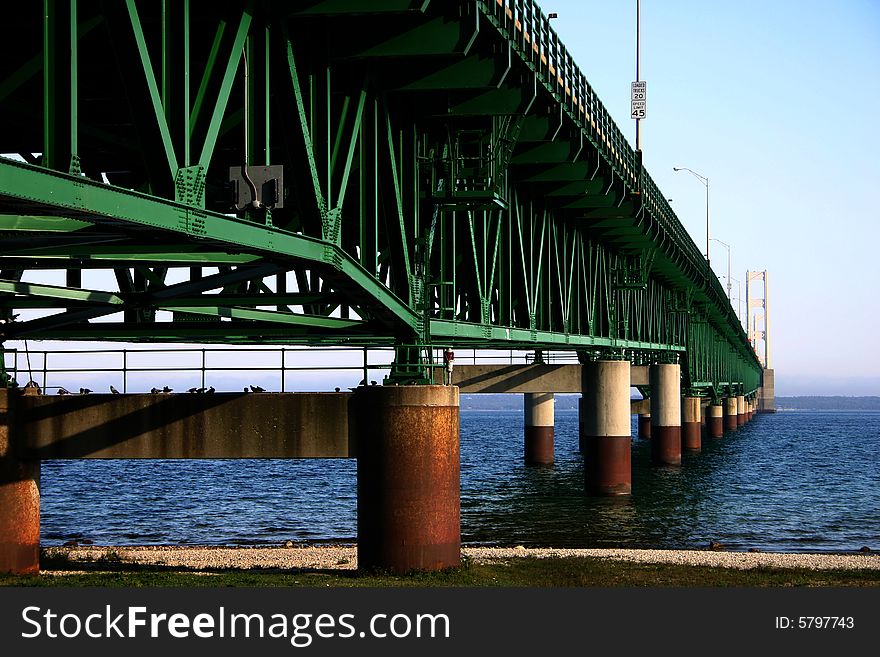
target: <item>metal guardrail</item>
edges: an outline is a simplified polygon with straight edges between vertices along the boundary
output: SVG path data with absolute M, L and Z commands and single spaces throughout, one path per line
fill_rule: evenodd
M 501 30 L 530 67 L 536 72 L 546 88 L 560 103 L 574 122 L 587 134 L 616 172 L 632 190 L 642 192 L 644 205 L 674 239 L 677 245 L 695 268 L 705 267 L 705 259 L 649 174 L 643 170 L 638 154 L 630 145 L 552 27 L 549 19 L 534 0 L 480 0 L 484 11 L 496 20 Z
M 277 373 L 280 393 L 289 391 L 292 374 L 309 372 L 360 373 L 362 382 L 370 383 L 370 373 L 389 371 L 394 353 L 392 349 L 330 348 L 295 348 L 281 347 L 253 348 L 219 347 L 173 348 L 53 350 L 7 349 L 0 351 L 6 370 L 22 387 L 32 380 L 45 392 L 56 392 L 63 387 L 63 375 L 81 374 L 93 378 L 100 374 L 102 383 L 119 385 L 121 393 L 149 390 L 132 390 L 131 380 L 134 375 L 195 374 L 197 381 L 193 387 L 205 389 L 212 383 L 218 384 L 217 375 Z M 459 350 L 456 354 L 456 364 L 499 364 L 520 365 L 533 364 L 536 360 L 535 352 L 518 350 L 495 351 L 475 350 Z M 577 363 L 577 356 L 571 352 L 542 352 L 542 361 L 547 364 Z M 435 349 L 433 367 L 442 368 L 444 364 L 442 349 Z M 306 357 L 323 360 L 325 364 L 311 364 L 302 362 Z M 347 362 L 329 363 L 334 358 L 347 359 Z M 234 362 L 245 358 L 251 362 Z
M 58 375 L 73 374 L 107 375 L 121 385 L 120 393 L 129 392 L 131 376 L 135 374 L 198 373 L 198 388 L 208 388 L 208 373 L 278 373 L 280 377 L 280 392 L 287 391 L 291 372 L 362 372 L 364 381 L 369 381 L 369 372 L 389 369 L 393 351 L 380 349 L 328 348 L 239 348 L 206 347 L 202 348 L 176 348 L 53 350 L 6 349 L 2 351 L 6 371 L 22 386 L 32 380 L 44 390 L 59 390 Z M 348 358 L 351 363 L 356 355 L 360 356 L 361 364 L 295 364 L 296 357 L 308 354 L 314 357 L 325 353 Z M 236 363 L 235 358 L 277 359 L 274 364 Z M 389 363 L 370 362 L 370 353 L 385 352 Z M 227 362 L 210 362 L 218 356 L 225 356 Z
M 479 0 L 479 5 L 494 22 L 531 69 L 535 71 L 547 90 L 554 96 L 574 122 L 596 146 L 615 171 L 632 191 L 641 193 L 643 206 L 672 238 L 680 252 L 697 272 L 708 267 L 706 260 L 649 174 L 643 169 L 639 156 L 626 139 L 552 27 L 549 19 L 534 0 Z M 721 308 L 728 307 L 727 318 L 732 328 L 739 323 L 722 287 L 713 274 L 706 277 L 707 292 Z M 748 341 L 745 332 L 740 325 L 738 334 L 745 345 Z

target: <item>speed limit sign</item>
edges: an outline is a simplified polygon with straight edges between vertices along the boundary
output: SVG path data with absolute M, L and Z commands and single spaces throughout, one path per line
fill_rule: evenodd
M 642 119 L 646 118 L 646 81 L 633 81 L 631 85 L 631 118 L 636 119 Z

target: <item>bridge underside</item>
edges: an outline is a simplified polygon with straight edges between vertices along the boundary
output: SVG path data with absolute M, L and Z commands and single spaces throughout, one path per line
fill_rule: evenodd
M 398 345 L 397 380 L 430 380 L 431 347 L 574 349 L 584 358 L 628 358 L 635 363 L 682 362 L 683 386 L 714 396 L 759 388 L 760 366 L 722 290 L 704 259 L 536 5 L 495 0 L 448 2 L 385 0 L 358 5 L 342 0 L 291 3 L 230 0 L 221 3 L 48 1 L 10 17 L 8 76 L 0 82 L 0 152 L 16 159 L 0 159 L 0 341 L 29 339 L 381 345 Z
M 452 370 L 452 382 L 484 389 L 507 385 L 526 392 L 526 458 L 552 462 L 552 398 L 533 389 L 540 385 L 582 390 L 580 439 L 587 490 L 601 494 L 630 493 L 630 412 L 651 413 L 652 457 L 659 464 L 680 464 L 682 445 L 690 446 L 701 397 L 710 397 L 713 423 L 742 421 L 762 377 L 760 364 L 713 272 L 533 0 L 300 0 L 218 0 L 46 0 L 23 5 L 7 16 L 0 103 L 0 337 L 4 355 L 31 340 L 394 346 L 395 362 L 384 386 L 360 385 L 349 394 L 281 396 L 254 394 L 45 396 L 0 370 L 0 571 L 30 572 L 39 568 L 39 462 L 48 457 L 358 457 L 358 565 L 402 571 L 459 565 L 459 387 L 431 384 L 442 369 L 448 382 L 452 348 L 527 350 L 534 365 L 516 372 Z M 544 352 L 576 352 L 579 364 L 564 372 L 541 369 Z M 633 408 L 631 384 L 651 399 Z M 229 427 L 248 427 L 228 442 Z

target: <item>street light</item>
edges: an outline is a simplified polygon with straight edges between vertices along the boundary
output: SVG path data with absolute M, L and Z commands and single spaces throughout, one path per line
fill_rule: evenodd
M 705 186 L 706 190 L 706 249 L 707 269 L 709 266 L 710 257 L 709 252 L 710 228 L 709 219 L 709 179 L 687 167 L 673 167 L 674 172 L 686 171 L 695 176 Z
M 723 241 L 716 238 L 711 238 L 712 241 L 715 241 L 727 248 L 728 258 L 728 268 L 727 277 L 728 281 L 727 285 L 728 289 L 728 297 L 731 301 L 731 290 L 732 286 L 731 281 L 731 249 L 730 245 Z
M 742 327 L 743 323 L 742 308 L 742 296 L 741 281 L 736 279 L 732 279 L 728 276 L 728 285 L 730 288 L 730 281 L 736 282 L 738 286 L 738 295 L 737 299 L 738 303 L 737 314 L 738 319 Z

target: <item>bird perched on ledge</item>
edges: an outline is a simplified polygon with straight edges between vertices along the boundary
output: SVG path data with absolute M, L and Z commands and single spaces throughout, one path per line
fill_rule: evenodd
M 162 392 L 165 393 L 169 393 L 173 391 L 173 389 L 169 387 L 167 385 L 163 387 Z
M 260 386 L 258 386 L 250 385 L 250 389 L 252 392 L 259 393 L 265 392 L 265 389 Z
M 63 387 L 59 387 L 57 395 L 67 395 L 72 394 L 72 393 Z
M 79 393 L 79 394 L 83 395 L 91 393 L 93 391 L 90 389 L 81 387 Z
M 110 384 L 109 389 L 112 394 L 120 394 L 118 390 L 112 385 L 111 386 Z
M 158 394 L 162 391 L 155 387 L 154 387 L 150 389 L 151 394 Z

